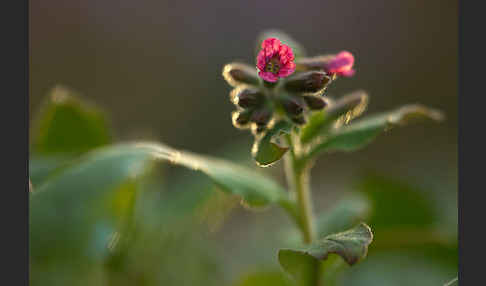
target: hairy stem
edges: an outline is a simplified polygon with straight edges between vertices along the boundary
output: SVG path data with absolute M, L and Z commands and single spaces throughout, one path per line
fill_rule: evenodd
M 311 198 L 311 193 L 309 181 L 310 177 L 308 168 L 304 166 L 299 166 L 298 161 L 294 161 L 294 172 L 295 190 L 297 202 L 300 211 L 301 223 L 303 237 L 304 243 L 308 244 L 312 242 L 314 238 L 314 229 L 313 225 L 314 221 L 313 214 L 313 210 Z
M 286 138 L 290 147 L 290 151 L 285 158 L 285 172 L 288 183 L 298 207 L 299 219 L 299 225 L 302 235 L 304 244 L 310 244 L 315 239 L 315 235 L 313 209 L 310 184 L 310 166 L 308 160 L 302 160 L 299 154 L 299 142 L 295 141 L 291 133 Z M 311 283 L 309 286 L 320 285 L 320 262 L 316 261 L 313 267 L 313 277 L 310 278 Z

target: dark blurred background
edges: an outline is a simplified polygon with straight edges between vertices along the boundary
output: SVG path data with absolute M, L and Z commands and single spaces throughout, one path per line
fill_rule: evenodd
M 221 76 L 222 68 L 228 61 L 239 60 L 254 64 L 254 46 L 257 35 L 264 29 L 275 28 L 285 31 L 303 44 L 310 56 L 347 50 L 355 54 L 357 74 L 352 78 L 339 79 L 330 89 L 329 94 L 337 96 L 362 88 L 370 94 L 369 113 L 395 108 L 407 103 L 420 103 L 443 110 L 447 119 L 440 124 L 426 123 L 395 130 L 379 137 L 377 141 L 365 149 L 352 154 L 333 154 L 320 158 L 313 172 L 313 183 L 317 198 L 317 211 L 332 203 L 331 198 L 352 190 L 358 177 L 370 171 L 412 182 L 435 196 L 448 221 L 454 224 L 457 220 L 457 79 L 457 1 L 381 0 L 359 1 L 252 1 L 96 1 L 30 0 L 30 7 L 30 82 L 30 114 L 32 119 L 47 93 L 56 84 L 63 84 L 78 91 L 110 113 L 116 140 L 147 139 L 161 141 L 175 147 L 214 155 L 232 144 L 244 147 L 249 160 L 252 137 L 249 132 L 237 130 L 231 124 L 230 113 L 234 108 L 227 97 L 230 89 Z M 246 218 L 236 222 L 253 223 Z
M 238 141 L 251 141 L 251 134 L 234 129 L 229 118 L 233 107 L 228 98 L 230 88 L 222 79 L 221 72 L 224 64 L 234 60 L 243 60 L 252 64 L 255 38 L 263 29 L 276 28 L 285 31 L 302 43 L 310 55 L 350 50 L 356 57 L 357 75 L 350 79 L 342 79 L 331 87 L 329 93 L 336 96 L 361 88 L 370 93 L 369 113 L 418 102 L 441 109 L 446 113 L 447 120 L 439 126 L 433 123 L 413 126 L 387 134 L 366 149 L 354 154 L 335 154 L 319 160 L 315 173 L 325 175 L 327 181 L 345 182 L 358 171 L 368 168 L 450 186 L 450 191 L 456 191 L 457 175 L 457 1 L 270 1 L 110 1 L 87 1 L 31 0 L 31 61 L 30 70 L 31 88 L 30 107 L 32 116 L 50 89 L 58 82 L 77 90 L 109 112 L 118 139 L 148 139 L 159 140 L 176 147 L 209 153 Z

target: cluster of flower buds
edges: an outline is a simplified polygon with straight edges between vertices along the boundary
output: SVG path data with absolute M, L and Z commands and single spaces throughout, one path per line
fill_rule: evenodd
M 351 77 L 354 73 L 352 67 L 355 61 L 351 53 L 344 51 L 335 55 L 295 59 L 292 48 L 284 44 L 278 38 L 267 38 L 262 42 L 261 49 L 258 54 L 256 68 L 240 63 L 232 63 L 225 66 L 223 70 L 223 76 L 230 85 L 234 87 L 230 94 L 231 101 L 237 106 L 237 111 L 233 112 L 233 124 L 238 128 L 250 128 L 255 135 L 265 131 L 275 118 L 289 120 L 297 125 L 305 124 L 308 111 L 322 110 L 326 105 L 326 101 L 323 96 L 328 85 L 339 76 Z

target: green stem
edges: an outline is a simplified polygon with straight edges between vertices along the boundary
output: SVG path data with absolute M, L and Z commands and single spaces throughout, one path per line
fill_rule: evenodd
M 300 211 L 300 215 L 301 219 L 303 239 L 304 243 L 309 244 L 313 241 L 314 237 L 314 229 L 313 225 L 314 219 L 313 214 L 313 210 L 311 198 L 311 193 L 309 181 L 310 180 L 309 171 L 305 166 L 300 166 L 298 159 L 297 161 L 294 161 L 294 172 L 295 190 L 297 202 Z
M 290 146 L 290 150 L 285 159 L 285 172 L 288 183 L 298 207 L 299 219 L 299 225 L 302 235 L 304 244 L 310 244 L 315 239 L 315 235 L 313 209 L 310 184 L 310 165 L 308 161 L 301 158 L 299 154 L 299 142 L 295 142 L 291 133 L 286 138 Z M 313 275 L 310 286 L 316 285 L 320 285 L 320 262 L 317 260 L 313 266 Z

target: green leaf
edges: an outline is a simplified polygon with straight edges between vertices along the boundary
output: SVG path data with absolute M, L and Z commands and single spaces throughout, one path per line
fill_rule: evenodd
M 30 242 L 32 258 L 41 260 L 50 257 L 59 257 L 69 256 L 84 257 L 103 256 L 107 254 L 108 237 L 113 234 L 124 220 L 122 213 L 128 212 L 134 199 L 133 195 L 135 191 L 135 179 L 141 176 L 149 169 L 152 156 L 145 151 L 124 145 L 102 149 L 88 153 L 70 166 L 48 179 L 33 192 L 30 197 Z
M 333 130 L 321 143 L 316 145 L 310 152 L 312 154 L 325 151 L 329 152 L 334 151 L 353 151 L 362 148 L 374 140 L 382 132 L 387 131 L 396 126 L 402 126 L 413 120 L 422 119 L 429 119 L 439 121 L 443 118 L 442 113 L 434 109 L 427 108 L 421 105 L 407 105 L 393 111 L 364 118 L 349 125 Z
M 335 101 L 328 99 L 328 105 L 324 110 L 312 113 L 309 118 L 308 123 L 303 126 L 301 133 L 301 140 L 304 144 L 308 143 L 317 137 L 327 135 L 331 128 L 336 124 L 348 123 L 350 121 L 363 113 L 367 106 L 368 100 L 368 95 L 363 90 L 358 90 L 342 97 Z M 339 120 L 341 122 L 335 122 Z
M 291 124 L 287 121 L 279 121 L 263 135 L 260 139 L 256 139 L 253 145 L 252 150 L 252 155 L 255 161 L 261 166 L 268 166 L 273 163 L 281 159 L 283 155 L 288 151 L 288 147 L 282 147 L 271 141 L 274 136 L 278 136 L 282 132 L 290 132 Z
M 139 183 L 139 179 L 145 176 L 159 160 L 187 167 L 207 175 L 223 189 L 229 193 L 239 195 L 248 206 L 261 206 L 274 202 L 287 202 L 285 191 L 276 183 L 258 173 L 229 162 L 179 151 L 160 144 L 133 143 L 110 146 L 91 151 L 62 170 L 51 176 L 30 195 L 30 246 L 32 262 L 38 275 L 42 275 L 43 269 L 52 269 L 61 262 L 75 261 L 89 268 L 95 268 L 110 252 L 110 242 L 124 224 L 132 209 Z M 197 196 L 208 197 L 202 194 L 193 194 Z
M 284 32 L 279 30 L 273 29 L 269 29 L 271 30 L 266 30 L 259 34 L 257 38 L 256 45 L 256 55 L 261 49 L 261 45 L 264 40 L 268 38 L 275 38 L 279 39 L 282 43 L 287 45 L 292 48 L 293 53 L 295 58 L 303 57 L 307 54 L 303 46 L 290 36 Z
M 100 234 L 104 237 L 116 229 L 119 215 L 113 214 L 108 207 L 114 200 L 121 187 L 146 173 L 155 162 L 159 160 L 167 161 L 173 164 L 184 166 L 207 175 L 226 192 L 240 196 L 245 204 L 252 207 L 259 207 L 278 202 L 287 202 L 285 190 L 272 180 L 256 172 L 226 161 L 179 151 L 160 144 L 138 143 L 117 145 L 96 150 L 86 154 L 79 160 L 41 184 L 31 196 L 30 209 L 32 246 L 36 249 L 49 249 L 51 242 L 57 244 L 61 247 L 63 243 L 70 245 L 76 245 L 72 242 L 92 241 L 89 236 Z M 76 225 L 77 229 L 73 231 L 72 225 Z M 36 253 L 41 256 L 49 253 Z
M 371 212 L 371 205 L 367 198 L 362 195 L 354 195 L 337 202 L 331 209 L 321 214 L 317 218 L 317 222 L 316 224 L 318 237 L 323 237 L 327 235 L 348 229 L 355 225 L 361 221 L 367 220 Z
M 96 107 L 81 100 L 81 97 L 73 91 L 63 87 L 57 86 L 51 91 L 46 103 L 38 116 L 36 120 L 36 126 L 33 131 L 33 152 L 41 154 L 76 153 L 82 153 L 97 147 L 105 145 L 111 142 L 111 136 L 104 113 Z
M 281 249 L 279 252 L 279 262 L 283 269 L 294 277 L 298 281 L 309 281 L 311 275 L 319 261 L 326 260 L 330 254 L 336 254 L 342 257 L 349 265 L 353 265 L 365 257 L 368 249 L 368 245 L 372 242 L 373 236 L 370 228 L 366 224 L 362 223 L 351 229 L 340 233 L 329 235 L 321 239 L 302 249 Z
M 258 173 L 246 168 L 224 160 L 214 158 L 176 150 L 164 145 L 147 143 L 134 144 L 134 148 L 142 149 L 158 159 L 167 161 L 173 164 L 183 166 L 193 170 L 202 172 L 208 176 L 219 186 L 225 191 L 232 194 L 240 196 L 245 204 L 251 207 L 260 207 L 272 203 L 286 201 L 286 193 L 284 189 L 272 180 Z
M 372 211 L 369 219 L 375 229 L 403 227 L 431 227 L 439 220 L 433 206 L 433 201 L 426 195 L 425 191 L 406 182 L 374 174 L 371 174 L 364 177 L 358 185 L 358 189 L 369 199 Z
M 51 176 L 60 171 L 65 167 L 73 160 L 72 156 L 60 155 L 54 155 L 52 156 L 34 156 L 29 159 L 29 175 L 33 185 L 37 187 L 41 184 Z
M 456 230 L 442 223 L 440 211 L 435 204 L 431 195 L 424 190 L 408 182 L 382 176 L 380 175 L 372 174 L 367 176 L 361 181 L 357 187 L 360 192 L 366 195 L 371 205 L 371 213 L 368 221 L 373 225 L 376 236 L 381 238 L 374 244 L 374 251 L 382 251 L 394 249 L 419 249 L 423 253 L 429 251 L 433 257 L 439 257 L 439 252 L 436 248 L 446 249 L 451 248 L 456 248 L 457 240 L 457 235 Z M 443 262 L 447 259 L 441 259 Z
M 372 255 L 358 267 L 347 269 L 341 273 L 338 286 L 365 286 L 388 285 L 406 286 L 411 285 L 444 285 L 453 277 L 457 275 L 457 260 L 455 267 L 449 267 L 438 264 L 429 257 L 424 256 L 419 253 L 412 254 L 408 251 L 392 251 L 394 252 L 376 253 Z

